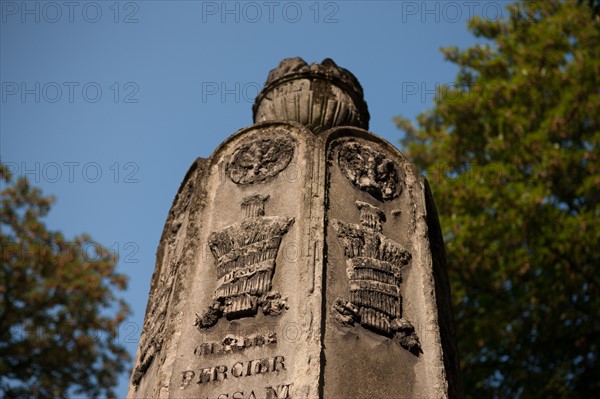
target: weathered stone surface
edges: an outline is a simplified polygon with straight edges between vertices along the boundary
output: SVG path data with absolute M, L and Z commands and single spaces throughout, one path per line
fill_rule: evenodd
M 432 398 L 455 397 L 446 375 L 458 372 L 444 366 L 445 352 L 454 350 L 443 347 L 438 326 L 440 319 L 436 306 L 435 283 L 432 260 L 424 179 L 417 175 L 414 167 L 392 146 L 376 136 L 361 129 L 340 127 L 326 132 L 327 164 L 327 210 L 325 283 L 326 291 L 325 295 L 324 380 L 324 398 L 346 397 L 362 398 L 371 396 L 401 398 Z M 367 148 L 381 158 L 392 161 L 397 172 L 380 174 L 376 181 L 380 187 L 402 186 L 392 191 L 399 194 L 383 197 L 378 190 L 364 190 L 348 177 L 340 154 L 348 147 Z M 338 322 L 340 299 L 350 298 L 349 303 L 354 309 L 345 312 L 359 315 L 358 322 L 346 324 Z M 389 271 L 385 273 L 370 274 L 369 269 Z M 364 151 L 353 151 L 354 157 L 363 157 Z M 357 266 L 365 270 L 357 276 Z
M 264 206 L 269 197 L 256 194 L 243 199 L 241 206 L 245 216 L 243 221 L 211 234 L 208 239 L 209 247 L 215 259 L 219 283 L 212 303 L 205 314 L 196 318 L 196 324 L 200 330 L 206 330 L 216 325 L 220 317 L 225 316 L 230 320 L 246 316 L 255 316 L 260 306 L 265 314 L 277 316 L 288 306 L 280 293 L 271 291 L 272 280 L 275 269 L 275 262 L 282 239 L 294 222 L 294 218 L 281 216 L 265 217 Z
M 321 64 L 315 63 L 309 65 L 300 58 L 290 58 L 282 61 L 279 66 L 270 72 L 265 86 L 258 96 L 253 108 L 255 122 L 272 121 L 289 121 L 298 122 L 307 127 L 313 132 L 318 133 L 336 126 L 355 126 L 368 129 L 369 117 L 368 107 L 363 97 L 363 90 L 358 81 L 351 72 L 336 65 L 332 59 L 325 59 Z
M 368 145 L 359 143 L 351 139 L 343 145 L 338 154 L 338 164 L 343 174 L 347 178 L 358 188 L 371 194 L 375 199 L 382 200 L 391 200 L 399 196 L 402 190 L 404 178 L 404 173 L 390 157 Z
M 266 134 L 261 136 L 257 141 L 247 140 L 240 144 L 234 151 L 226 168 L 228 174 L 232 181 L 239 184 L 251 184 L 264 182 L 275 176 L 287 167 L 292 158 L 294 150 L 294 143 L 286 136 L 285 132 L 279 132 L 279 134 Z
M 287 60 L 272 73 L 255 110 L 260 119 L 269 113 L 260 109 L 285 78 L 291 84 L 309 77 L 351 91 L 351 102 L 362 122 L 345 119 L 349 126 L 336 126 L 336 118 L 315 129 L 324 119 L 298 119 L 262 122 L 241 130 L 222 143 L 208 159 L 200 159 L 191 167 L 175 199 L 161 239 L 141 341 L 128 398 L 277 399 L 345 399 L 373 397 L 406 398 L 459 398 L 460 390 L 441 234 L 427 183 L 393 146 L 360 127 L 365 116 L 356 95 L 362 100 L 362 90 L 353 76 L 329 61 L 309 66 L 297 60 Z
M 410 264 L 411 255 L 403 246 L 382 234 L 382 224 L 385 220 L 385 213 L 380 209 L 363 201 L 355 201 L 360 213 L 360 224 L 353 224 L 335 219 L 331 220 L 333 227 L 344 247 L 347 267 L 346 271 L 349 282 L 350 303 L 342 299 L 336 299 L 334 306 L 336 312 L 335 319 L 345 326 L 352 326 L 357 322 L 366 328 L 395 339 L 402 346 L 418 356 L 421 350 L 418 338 L 411 323 L 402 317 L 402 297 L 400 293 L 400 284 L 402 280 L 402 269 Z

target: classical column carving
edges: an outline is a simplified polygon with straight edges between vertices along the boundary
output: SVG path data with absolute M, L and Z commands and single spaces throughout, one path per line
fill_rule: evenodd
M 254 195 L 244 198 L 241 207 L 244 217 L 243 221 L 210 234 L 208 243 L 215 260 L 219 282 L 213 301 L 206 312 L 197 317 L 196 324 L 200 330 L 207 329 L 215 325 L 222 316 L 231 319 L 256 315 L 259 306 L 266 315 L 278 315 L 288 306 L 279 292 L 271 291 L 272 280 L 275 269 L 275 261 L 282 239 L 294 222 L 294 218 L 279 216 L 265 216 L 264 206 L 270 196 Z
M 417 355 L 421 352 L 420 343 L 414 328 L 410 322 L 402 317 L 402 297 L 400 293 L 400 285 L 402 281 L 402 270 L 410 264 L 411 254 L 400 244 L 386 237 L 382 232 L 385 215 L 381 209 L 362 201 L 355 201 L 360 213 L 360 225 L 333 219 L 332 224 L 345 250 L 349 288 L 349 300 L 337 299 L 334 305 L 335 318 L 340 324 L 352 326 L 357 323 L 364 327 L 389 337 L 393 337 L 401 346 Z

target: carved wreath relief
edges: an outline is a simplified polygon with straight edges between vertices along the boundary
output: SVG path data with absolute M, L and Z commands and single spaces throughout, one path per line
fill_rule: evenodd
M 282 132 L 278 134 L 264 135 L 258 138 L 253 138 L 243 143 L 235 150 L 226 167 L 227 172 L 232 181 L 238 184 L 251 184 L 264 182 L 278 174 L 286 168 L 292 159 L 294 151 L 294 144 L 290 138 L 284 136 L 280 136 L 286 134 Z
M 219 280 L 213 302 L 202 316 L 197 316 L 196 323 L 199 329 L 207 329 L 215 325 L 222 316 L 232 319 L 256 315 L 260 306 L 266 315 L 278 315 L 288 306 L 279 293 L 271 290 L 272 279 L 275 269 L 275 261 L 282 238 L 294 223 L 294 217 L 272 216 L 264 216 L 264 206 L 269 196 L 254 195 L 246 198 L 241 205 L 244 216 L 243 221 L 211 234 L 208 240 L 210 249 L 216 261 L 217 273 Z
M 363 201 L 355 201 L 360 211 L 361 225 L 333 219 L 332 225 L 345 249 L 346 260 L 350 292 L 349 300 L 337 299 L 334 305 L 335 319 L 343 325 L 351 326 L 357 323 L 364 327 L 393 338 L 403 347 L 417 356 L 421 351 L 420 344 L 414 328 L 410 322 L 402 317 L 402 298 L 400 294 L 401 272 L 411 261 L 411 255 L 403 246 L 382 234 L 382 223 L 386 221 L 384 211 Z
M 339 151 L 338 162 L 340 169 L 344 176 L 352 182 L 359 189 L 367 192 L 380 201 L 392 200 L 400 195 L 402 191 L 402 185 L 405 176 L 403 170 L 392 160 L 383 153 L 375 149 L 370 146 L 353 141 L 344 143 Z

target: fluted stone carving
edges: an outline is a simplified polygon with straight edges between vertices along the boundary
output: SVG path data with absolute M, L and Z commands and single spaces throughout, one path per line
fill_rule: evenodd
M 317 133 L 336 126 L 355 126 L 368 129 L 369 117 L 367 105 L 363 98 L 363 91 L 358 81 L 352 73 L 343 68 L 337 66 L 333 60 L 325 59 L 321 64 L 315 63 L 309 65 L 300 58 L 290 58 L 282 61 L 278 67 L 270 72 L 265 86 L 258 96 L 253 109 L 255 122 L 284 120 L 298 122 Z

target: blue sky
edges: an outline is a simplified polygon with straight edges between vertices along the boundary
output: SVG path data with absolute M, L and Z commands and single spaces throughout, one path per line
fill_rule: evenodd
M 432 106 L 436 84 L 451 83 L 458 69 L 444 60 L 438 49 L 451 45 L 466 47 L 476 42 L 465 26 L 472 14 L 495 20 L 505 14 L 505 1 L 249 1 L 241 2 L 203 1 L 1 1 L 0 16 L 0 158 L 19 176 L 24 176 L 58 199 L 47 220 L 48 227 L 63 231 L 68 238 L 86 231 L 98 242 L 120 253 L 119 270 L 131 277 L 128 291 L 124 295 L 134 314 L 122 327 L 120 338 L 134 357 L 142 324 L 158 242 L 171 202 L 188 168 L 196 157 L 207 157 L 219 143 L 239 129 L 252 124 L 251 105 L 269 72 L 282 58 L 299 56 L 311 63 L 329 57 L 354 73 L 362 84 L 371 115 L 370 130 L 397 145 L 401 135 L 391 120 L 399 114 L 412 118 Z M 123 375 L 117 392 L 120 398 L 126 396 L 129 375 Z

